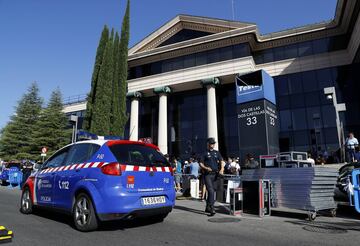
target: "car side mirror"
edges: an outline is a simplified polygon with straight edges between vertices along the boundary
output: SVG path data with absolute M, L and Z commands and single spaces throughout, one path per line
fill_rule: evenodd
M 48 169 L 48 166 L 44 164 L 41 164 L 40 169 L 43 170 Z
M 34 169 L 38 170 L 42 168 L 42 164 L 38 163 L 37 162 L 34 166 Z

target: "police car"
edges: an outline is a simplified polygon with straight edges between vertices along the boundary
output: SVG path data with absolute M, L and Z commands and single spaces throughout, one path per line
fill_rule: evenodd
M 25 214 L 32 213 L 34 206 L 50 208 L 67 212 L 71 214 L 76 228 L 81 231 L 90 231 L 96 229 L 99 221 L 104 221 L 122 219 L 130 219 L 138 217 L 153 217 L 161 222 L 171 211 L 175 202 L 175 194 L 173 176 L 170 164 L 160 152 L 158 147 L 154 145 L 140 142 L 121 140 L 88 140 L 69 145 L 59 150 L 44 163 L 37 173 L 30 176 L 23 187 L 21 202 L 21 212 Z

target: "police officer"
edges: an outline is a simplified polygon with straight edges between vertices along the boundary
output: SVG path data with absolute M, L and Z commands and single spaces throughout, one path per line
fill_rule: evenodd
M 215 196 L 214 196 L 217 178 L 218 178 L 219 174 L 222 175 L 224 170 L 224 163 L 223 159 L 221 155 L 218 151 L 214 149 L 215 143 L 216 143 L 214 138 L 208 138 L 207 141 L 208 147 L 206 152 L 201 157 L 200 166 L 203 170 L 205 183 L 208 193 L 205 212 L 209 213 L 212 217 L 215 213 L 214 206 L 215 200 Z

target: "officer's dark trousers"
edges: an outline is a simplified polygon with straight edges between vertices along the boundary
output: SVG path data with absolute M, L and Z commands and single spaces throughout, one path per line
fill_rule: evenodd
M 205 174 L 205 183 L 208 194 L 207 201 L 207 206 L 213 206 L 215 202 L 215 194 L 216 182 L 217 176 L 215 173 Z

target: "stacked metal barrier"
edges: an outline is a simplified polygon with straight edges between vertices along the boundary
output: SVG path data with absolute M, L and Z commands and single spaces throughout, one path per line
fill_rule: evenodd
M 272 181 L 272 207 L 279 208 L 285 208 L 296 209 L 315 212 L 321 210 L 335 209 L 336 205 L 334 199 L 334 191 L 338 175 L 338 170 L 330 168 L 315 167 L 311 167 L 307 168 L 268 168 L 247 170 L 243 170 L 241 181 L 251 180 L 268 179 Z

